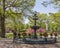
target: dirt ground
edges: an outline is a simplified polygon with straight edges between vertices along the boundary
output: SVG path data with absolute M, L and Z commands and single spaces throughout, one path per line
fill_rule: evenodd
M 0 39 L 0 48 L 60 48 L 60 40 L 57 41 L 59 42 L 52 44 L 22 44 L 18 43 L 17 45 L 17 43 L 13 43 L 13 40 L 11 39 Z

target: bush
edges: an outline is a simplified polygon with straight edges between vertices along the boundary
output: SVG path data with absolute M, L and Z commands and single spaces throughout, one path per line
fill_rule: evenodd
M 13 38 L 13 33 L 6 33 L 5 36 L 7 38 Z

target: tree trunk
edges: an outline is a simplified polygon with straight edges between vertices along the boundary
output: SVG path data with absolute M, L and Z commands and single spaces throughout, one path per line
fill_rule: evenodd
M 1 35 L 1 12 L 0 14 L 0 37 Z
M 5 38 L 5 0 L 3 0 L 3 13 L 1 17 L 1 37 L 4 38 Z
M 5 17 L 1 17 L 1 37 L 4 38 L 5 38 Z

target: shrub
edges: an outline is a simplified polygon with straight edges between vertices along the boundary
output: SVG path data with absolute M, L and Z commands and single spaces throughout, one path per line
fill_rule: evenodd
M 7 38 L 13 38 L 13 33 L 6 33 L 5 36 Z

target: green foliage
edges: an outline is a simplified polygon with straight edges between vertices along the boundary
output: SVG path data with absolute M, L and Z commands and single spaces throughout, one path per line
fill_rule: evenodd
M 42 28 L 46 28 L 44 21 L 41 25 Z
M 5 36 L 7 38 L 13 38 L 13 33 L 6 33 Z
M 58 27 L 59 29 L 60 23 L 60 12 L 55 12 L 57 13 L 50 13 L 50 17 L 49 17 L 53 22 L 53 30 L 55 30 L 56 31 Z
M 2 7 L 0 7 L 0 13 L 2 13 L 3 9 L 2 11 Z
M 32 11 L 31 11 L 32 7 L 34 7 L 35 4 L 35 0 L 6 0 L 5 2 L 6 2 L 5 7 L 6 10 L 5 10 L 5 26 L 6 26 L 6 28 L 11 28 L 12 29 L 16 27 L 18 31 L 24 30 L 23 29 L 26 29 L 30 27 L 30 25 L 34 25 L 34 21 L 32 20 L 32 17 L 28 17 L 29 20 L 29 23 L 25 25 L 24 22 L 25 20 L 24 20 L 25 15 L 27 15 L 26 11 L 29 11 L 31 13 Z M 56 30 L 57 27 L 60 26 L 60 12 L 54 13 L 54 14 L 49 16 L 47 14 L 40 14 L 40 13 L 37 13 L 37 16 L 38 16 L 38 20 L 37 20 L 37 26 L 41 26 L 41 27 L 46 28 L 45 23 L 44 21 L 48 20 L 49 22 L 48 22 L 49 29 L 52 30 L 53 27 L 53 30 Z M 0 5 L 0 13 L 2 14 L 3 13 L 2 4 Z M 58 1 L 60 2 L 59 0 L 54 0 L 51 3 L 53 2 L 54 3 L 56 2 L 57 3 Z M 6 34 L 6 37 L 9 37 L 10 35 Z M 2 0 L 0 0 L 0 4 Z M 54 22 L 53 24 L 52 22 Z M 57 5 L 58 5 L 58 4 Z M 21 8 L 21 9 L 20 9 Z M 26 13 L 26 14 L 25 13 Z M 27 17 L 27 16 L 26 16 Z
M 56 12 L 56 13 L 53 14 L 52 12 L 50 15 L 50 17 L 53 18 L 54 22 L 56 22 L 59 26 L 60 22 L 60 12 Z
M 14 28 L 15 27 L 17 28 L 17 30 L 21 30 L 24 29 L 24 15 L 21 14 L 24 13 L 23 11 L 25 11 L 25 9 L 28 10 L 27 7 L 29 7 L 29 10 L 31 9 L 30 7 L 33 7 L 35 0 L 32 1 L 32 0 L 6 0 L 6 9 L 8 9 L 8 10 L 6 10 L 5 16 L 6 15 L 6 21 L 5 22 L 6 22 L 6 26 L 8 27 L 8 26 L 11 26 L 11 28 Z M 20 10 L 19 8 L 22 8 L 21 11 Z M 12 10 L 12 9 L 15 9 L 15 10 Z M 12 7 L 11 9 L 10 7 Z M 22 11 L 22 12 L 21 12 Z
M 57 13 L 53 13 L 49 14 L 49 16 L 45 14 L 43 14 L 37 13 L 38 19 L 36 24 L 38 25 L 36 26 L 42 26 L 40 27 L 46 28 L 46 27 L 45 23 L 47 19 L 48 21 L 48 29 L 50 32 L 54 30 L 55 31 L 57 31 L 58 27 L 59 25 L 60 27 L 60 12 L 55 12 Z M 29 18 L 30 23 L 29 21 L 29 23 L 32 25 L 34 25 L 34 22 L 32 18 Z
M 60 0 L 51 0 L 47 1 L 43 1 L 42 5 L 46 7 L 51 4 L 53 4 L 53 7 L 56 8 L 60 8 Z

